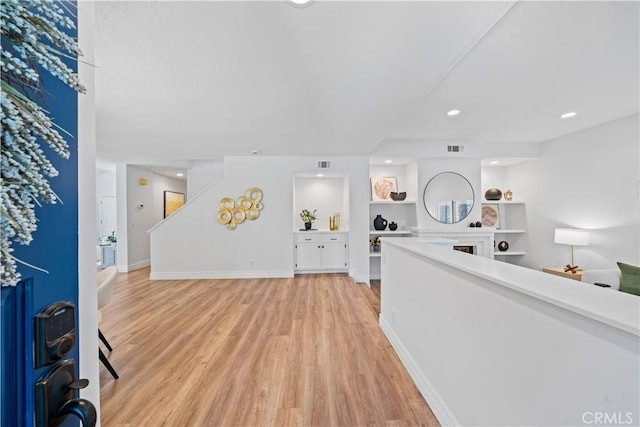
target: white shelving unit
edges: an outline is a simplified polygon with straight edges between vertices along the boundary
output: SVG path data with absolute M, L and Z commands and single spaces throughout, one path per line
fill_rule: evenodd
M 526 236 L 526 206 L 524 201 L 483 201 L 483 204 L 491 204 L 498 205 L 498 210 L 501 228 L 495 230 L 495 239 L 496 245 L 503 240 L 509 242 L 509 249 L 505 251 L 494 250 L 494 255 L 495 259 L 509 262 L 517 263 L 520 256 L 526 255 L 526 250 L 527 245 Z
M 370 201 L 370 222 L 369 239 L 379 236 L 407 237 L 412 235 L 411 227 L 416 227 L 416 200 L 405 200 L 403 201 Z M 370 250 L 369 254 L 370 260 L 370 279 L 380 279 L 380 261 L 381 253 Z M 393 221 L 398 224 L 398 229 L 394 231 L 388 229 L 382 230 L 377 230 L 373 229 L 373 221 L 378 213 L 390 223 Z

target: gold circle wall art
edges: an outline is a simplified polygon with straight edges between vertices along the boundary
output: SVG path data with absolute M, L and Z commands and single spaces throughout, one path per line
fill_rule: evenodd
M 242 223 L 246 220 L 256 220 L 259 216 L 260 212 L 263 208 L 262 200 L 263 196 L 262 190 L 256 187 L 252 187 L 247 190 L 245 194 L 240 196 L 235 200 L 230 197 L 222 198 L 219 203 L 219 210 L 217 214 L 217 222 L 227 227 L 228 231 L 236 229 L 237 225 Z

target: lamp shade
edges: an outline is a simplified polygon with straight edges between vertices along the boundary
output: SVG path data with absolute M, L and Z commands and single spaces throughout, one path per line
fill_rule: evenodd
M 585 246 L 589 245 L 589 241 L 590 235 L 589 231 L 573 229 L 556 228 L 554 235 L 554 243 L 561 244 L 577 246 Z

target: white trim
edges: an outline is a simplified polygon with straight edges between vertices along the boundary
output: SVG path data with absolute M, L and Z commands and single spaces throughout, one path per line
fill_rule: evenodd
M 274 270 L 270 271 L 212 271 L 180 272 L 150 272 L 150 280 L 183 280 L 206 279 L 243 279 L 266 278 L 292 278 L 294 275 L 292 270 Z
M 358 269 L 352 268 L 350 268 L 348 273 L 351 278 L 357 283 L 363 283 L 370 287 L 369 275 L 367 274 L 359 274 Z
M 439 423 L 443 426 L 457 426 L 461 425 L 434 387 L 403 345 L 393 329 L 384 318 L 380 314 L 379 321 L 379 326 L 389 341 L 420 392 L 425 399 Z
M 294 274 L 326 274 L 324 273 L 330 274 L 334 273 L 337 274 L 348 274 L 348 270 L 346 269 L 303 269 L 295 268 L 294 270 Z
M 150 259 L 148 259 L 136 263 L 130 264 L 128 266 L 128 272 L 147 267 L 151 265 Z
M 117 265 L 118 272 L 123 273 L 131 272 L 132 271 L 146 267 L 150 266 L 151 264 L 150 259 L 148 259 L 136 263 L 125 265 Z

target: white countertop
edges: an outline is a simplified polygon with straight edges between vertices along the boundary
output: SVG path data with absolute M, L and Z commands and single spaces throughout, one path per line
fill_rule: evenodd
M 456 251 L 434 244 L 429 244 L 428 239 L 412 237 L 399 238 L 395 237 L 384 238 L 383 253 L 388 244 L 460 270 L 557 306 L 631 333 L 640 337 L 640 297 L 549 274 L 543 272 Z

